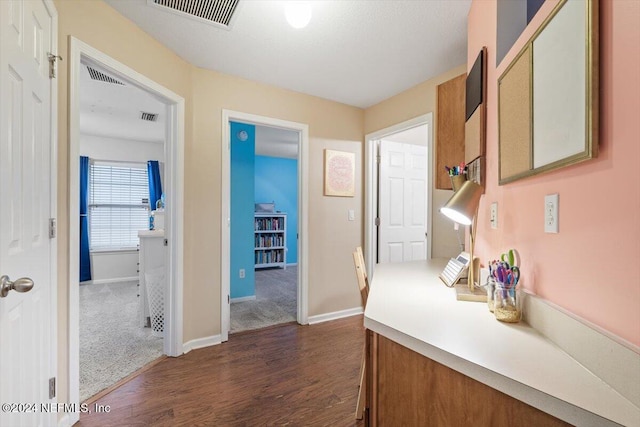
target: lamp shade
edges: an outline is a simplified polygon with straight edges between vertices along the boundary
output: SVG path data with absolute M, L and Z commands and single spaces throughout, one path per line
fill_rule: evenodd
M 465 225 L 469 225 L 473 222 L 473 218 L 476 212 L 482 192 L 482 187 L 473 181 L 466 181 L 453 195 L 445 205 L 440 210 L 440 212 L 455 222 Z

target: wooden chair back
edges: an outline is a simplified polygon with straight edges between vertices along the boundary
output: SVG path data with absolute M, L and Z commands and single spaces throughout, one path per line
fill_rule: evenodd
M 353 253 L 354 264 L 363 307 L 363 310 L 366 306 L 369 292 L 369 284 L 365 266 L 362 249 L 359 245 Z M 360 374 L 360 379 L 358 397 L 356 408 L 355 418 L 358 420 L 363 420 L 365 411 L 366 381 L 366 346 L 363 352 Z
M 354 264 L 355 266 L 356 275 L 361 296 L 362 303 L 364 308 L 366 305 L 367 300 L 369 291 L 369 285 L 363 255 L 362 249 L 359 245 L 353 253 Z

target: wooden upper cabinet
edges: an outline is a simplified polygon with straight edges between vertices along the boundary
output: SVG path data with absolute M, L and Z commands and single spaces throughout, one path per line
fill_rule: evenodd
M 463 74 L 437 86 L 437 123 L 436 154 L 436 189 L 452 189 L 451 180 L 444 167 L 458 165 L 465 160 L 465 98 L 466 74 Z

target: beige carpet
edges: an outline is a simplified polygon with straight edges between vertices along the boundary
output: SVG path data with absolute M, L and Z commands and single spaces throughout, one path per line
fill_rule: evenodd
M 268 326 L 296 321 L 297 313 L 297 266 L 289 266 L 285 269 L 278 268 L 256 270 L 255 274 L 256 288 L 256 299 L 251 301 L 231 302 L 231 318 L 230 333 L 262 328 Z
M 85 400 L 156 359 L 163 354 L 163 339 L 151 336 L 151 328 L 143 328 L 139 326 L 138 311 L 137 282 L 120 282 L 118 283 L 81 285 L 79 290 L 80 310 L 80 402 Z

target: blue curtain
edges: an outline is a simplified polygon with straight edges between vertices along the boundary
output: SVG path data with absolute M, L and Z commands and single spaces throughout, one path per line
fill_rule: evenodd
M 149 195 L 150 209 L 155 211 L 156 207 L 157 200 L 161 199 L 162 193 L 162 187 L 159 166 L 159 161 L 147 161 L 148 174 L 149 188 Z
M 89 158 L 81 155 L 80 160 L 80 201 L 79 205 L 80 211 L 80 263 L 79 282 L 87 281 L 92 279 L 91 268 L 91 263 L 89 245 L 89 233 L 88 210 L 89 166 Z

